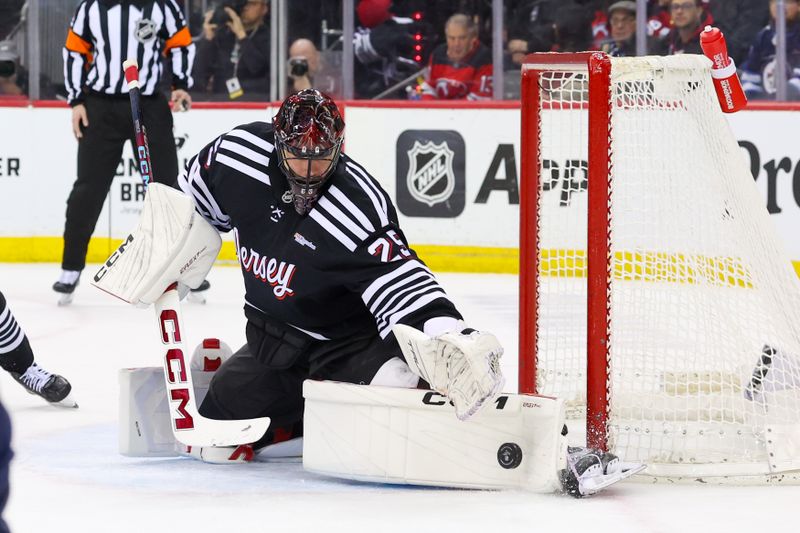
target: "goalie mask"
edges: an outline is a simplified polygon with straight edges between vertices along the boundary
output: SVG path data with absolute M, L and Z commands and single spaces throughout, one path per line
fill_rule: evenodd
M 289 182 L 296 211 L 302 215 L 311 209 L 319 196 L 320 190 L 337 165 L 343 139 L 344 122 L 335 103 L 329 96 L 315 89 L 306 89 L 292 95 L 285 100 L 273 120 L 279 165 Z

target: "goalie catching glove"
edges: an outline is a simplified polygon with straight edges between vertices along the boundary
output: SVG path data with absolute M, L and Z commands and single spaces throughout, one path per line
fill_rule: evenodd
M 449 398 L 455 407 L 456 416 L 461 420 L 466 420 L 476 413 L 487 399 L 493 399 L 501 390 L 504 382 L 499 363 L 503 350 L 496 337 L 492 334 L 467 328 L 456 331 L 452 331 L 432 337 L 410 326 L 398 324 L 393 327 L 393 331 L 410 369 L 428 383 L 433 389 Z

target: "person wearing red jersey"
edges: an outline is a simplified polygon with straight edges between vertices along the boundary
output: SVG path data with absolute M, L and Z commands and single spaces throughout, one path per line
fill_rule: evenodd
M 422 84 L 422 99 L 457 99 L 480 100 L 490 99 L 492 95 L 492 58 L 490 50 L 479 41 L 477 28 L 473 20 L 463 14 L 455 14 L 449 18 L 445 25 L 446 44 L 439 45 L 431 55 L 427 79 Z

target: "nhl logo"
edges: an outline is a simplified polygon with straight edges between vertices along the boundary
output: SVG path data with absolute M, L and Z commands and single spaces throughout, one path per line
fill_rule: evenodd
M 450 149 L 446 141 L 436 144 L 430 141 L 423 144 L 415 140 L 412 148 L 407 153 L 409 160 L 409 166 L 407 174 L 407 187 L 412 197 L 418 201 L 431 206 L 448 200 L 455 189 L 455 175 L 453 169 L 454 152 Z
M 141 19 L 135 22 L 134 36 L 138 42 L 146 43 L 155 39 L 157 31 L 156 30 L 156 25 L 154 21 L 147 19 Z

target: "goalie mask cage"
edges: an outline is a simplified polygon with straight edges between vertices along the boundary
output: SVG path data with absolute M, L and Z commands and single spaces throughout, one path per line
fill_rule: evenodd
M 590 52 L 571 54 L 531 54 L 522 68 L 521 234 L 520 239 L 520 392 L 564 397 L 570 416 L 586 416 L 588 445 L 611 450 L 627 460 L 647 463 L 646 474 L 662 477 L 723 482 L 796 481 L 800 462 L 800 284 L 772 225 L 743 155 L 722 114 L 712 83 L 709 60 L 702 56 L 615 58 Z

